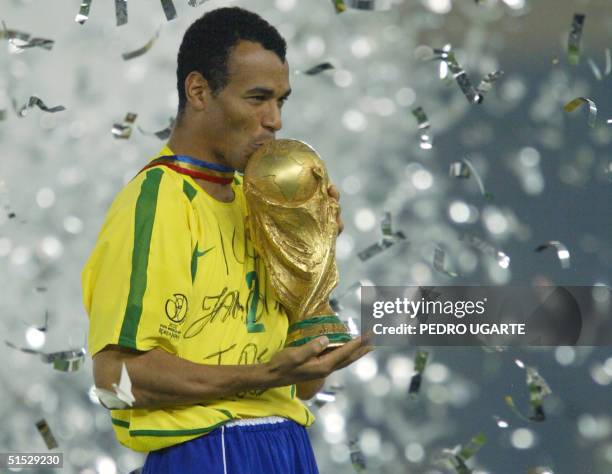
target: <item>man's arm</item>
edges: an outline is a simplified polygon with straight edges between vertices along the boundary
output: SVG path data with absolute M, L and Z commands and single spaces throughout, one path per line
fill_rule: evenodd
M 119 381 L 122 363 L 126 364 L 132 385 L 132 392 L 136 400 L 132 407 L 149 409 L 171 406 L 190 405 L 234 394 L 244 390 L 263 389 L 290 385 L 323 378 L 332 372 L 348 365 L 373 349 L 365 339 L 358 338 L 333 351 L 323 353 L 328 343 L 327 338 L 321 337 L 299 347 L 285 349 L 275 354 L 270 361 L 264 364 L 242 365 L 210 365 L 194 363 L 180 358 L 160 349 L 153 349 L 147 352 L 132 351 L 116 346 L 108 346 L 93 357 L 95 387 L 111 390 L 112 384 Z
M 297 383 L 296 386 L 296 392 L 298 397 L 302 400 L 308 400 L 312 398 L 321 390 L 324 385 L 326 378 L 320 378 L 316 379 Z

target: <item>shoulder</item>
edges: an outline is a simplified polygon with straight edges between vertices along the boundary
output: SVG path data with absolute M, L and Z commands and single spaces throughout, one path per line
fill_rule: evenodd
M 173 195 L 177 197 L 181 196 L 191 201 L 196 191 L 194 187 L 180 174 L 171 169 L 164 166 L 155 166 L 151 168 L 143 170 L 128 183 L 120 193 L 124 195 L 128 198 L 135 195 L 139 196 L 144 195 Z
M 172 213 L 184 206 L 190 207 L 190 203 L 197 192 L 192 185 L 178 173 L 164 166 L 156 166 L 140 172 L 119 192 L 109 210 L 109 216 L 124 211 L 130 212 L 135 208 L 141 211 L 157 209 L 159 211 L 167 210 Z

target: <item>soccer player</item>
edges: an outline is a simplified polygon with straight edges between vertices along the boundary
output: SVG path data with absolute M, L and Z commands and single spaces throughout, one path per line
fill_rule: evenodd
M 250 156 L 281 129 L 281 107 L 291 93 L 284 41 L 275 28 L 254 13 L 238 8 L 223 8 L 209 12 L 193 23 L 185 34 L 178 54 L 177 83 L 180 109 L 169 142 L 117 196 L 109 210 L 95 246 L 82 274 L 84 304 L 89 316 L 89 351 L 93 358 L 95 386 L 108 390 L 119 381 L 123 362 L 127 367 L 135 400 L 131 409 L 112 409 L 112 424 L 118 440 L 129 448 L 148 453 L 144 473 L 249 473 L 318 473 L 306 429 L 313 421 L 313 415 L 299 399 L 309 399 L 320 389 L 327 375 L 350 364 L 373 349 L 364 338 L 357 338 L 331 351 L 325 351 L 328 340 L 324 336 L 300 347 L 283 349 L 288 325 L 286 314 L 271 290 L 263 263 L 255 252 L 245 229 L 246 208 L 241 179 L 234 171 L 243 171 Z M 337 191 L 332 187 L 329 195 L 337 199 Z

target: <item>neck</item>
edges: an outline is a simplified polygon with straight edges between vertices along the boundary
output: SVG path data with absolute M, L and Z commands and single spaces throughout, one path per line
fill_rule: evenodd
M 201 132 L 196 131 L 201 127 L 194 127 L 187 124 L 188 120 L 184 119 L 180 123 L 177 118 L 177 123 L 172 131 L 167 144 L 174 154 L 179 155 L 185 155 L 207 162 L 229 167 L 229 165 L 217 157 L 213 149 L 202 136 Z
M 185 155 L 207 162 L 227 166 L 226 163 L 220 162 L 201 137 L 201 136 L 188 129 L 190 128 L 183 123 L 177 124 L 172 131 L 172 132 L 167 144 L 175 155 Z M 215 199 L 224 202 L 231 202 L 234 198 L 234 194 L 231 183 L 225 184 L 216 183 L 198 179 L 193 180 L 208 194 Z

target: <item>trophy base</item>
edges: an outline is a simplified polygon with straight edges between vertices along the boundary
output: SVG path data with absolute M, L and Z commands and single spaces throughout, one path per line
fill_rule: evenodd
M 308 318 L 300 321 L 289 326 L 285 347 L 296 347 L 307 343 L 321 336 L 327 336 L 330 342 L 328 347 L 337 347 L 342 345 L 352 339 L 346 327 L 336 315 L 320 315 Z

